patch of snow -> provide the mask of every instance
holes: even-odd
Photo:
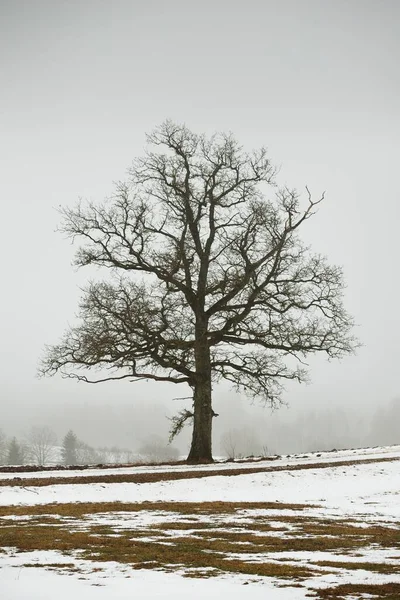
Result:
[[[100,563],[66,559],[62,554],[55,552],[32,552],[9,556],[5,559],[1,559],[1,582],[0,587],[2,598],[9,600],[22,600],[28,597],[33,600],[68,600],[72,597],[88,600],[131,600],[138,597],[140,600],[173,598],[175,600],[205,600],[220,600],[221,596],[226,595],[232,600],[242,600],[244,593],[247,600],[305,600],[307,591],[296,588],[279,588],[275,581],[240,575],[207,579],[196,579],[184,578],[178,573],[167,573],[149,570],[134,570],[115,563]],[[68,563],[80,570],[80,575],[55,572],[44,568],[26,568],[23,564],[36,562],[41,564]]]

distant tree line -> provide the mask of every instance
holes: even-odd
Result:
[[[222,431],[220,438],[220,450],[221,456],[234,459],[250,456],[264,456],[275,454],[306,452],[344,448],[400,444],[400,398],[396,398],[371,415],[359,412],[341,409],[326,409],[305,411],[288,422],[269,420],[263,421],[262,426],[253,420],[243,421],[240,426],[233,426]],[[126,464],[142,462],[164,462],[178,460],[180,454],[178,449],[168,444],[162,437],[149,434],[136,451],[116,446],[102,446],[94,448],[82,440],[70,429],[58,443],[55,433],[48,427],[34,427],[20,439],[14,436],[8,438],[0,429],[0,465],[17,465],[28,464],[44,466],[54,464],[62,464],[66,466],[96,464]]]
[[[0,430],[0,464],[14,465],[33,464],[44,466],[54,459],[57,439],[55,434],[50,428],[46,427],[32,427],[28,434],[26,434],[22,440],[18,440],[15,436],[8,439],[4,433]]]
[[[252,419],[242,423],[240,427],[234,426],[223,431],[220,437],[220,451],[222,456],[232,459],[252,456],[320,451],[345,448],[400,444],[400,397],[393,400],[385,406],[381,407],[373,414],[340,408],[313,410],[306,410],[302,414],[294,416],[292,420],[266,419],[261,425]]]
[[[179,458],[179,450],[167,444],[161,437],[149,435],[147,441],[140,446],[136,451],[116,446],[103,446],[95,448],[78,438],[74,431],[69,430],[59,443],[53,430],[46,427],[33,427],[21,440],[14,436],[9,439],[0,429],[0,465],[33,465],[44,466],[60,464],[65,466],[103,464],[126,464],[140,462],[160,462],[176,460]]]

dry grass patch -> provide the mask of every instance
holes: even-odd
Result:
[[[366,546],[376,546],[386,548],[400,548],[400,527],[398,523],[390,523],[390,525],[374,525],[360,527],[359,521],[348,521],[341,519],[334,520],[318,519],[300,515],[298,516],[277,516],[273,518],[274,521],[291,524],[292,528],[286,532],[283,542],[290,546],[291,550],[320,550],[327,551],[340,549],[344,550],[358,548]]]
[[[316,591],[315,593],[317,598],[321,600],[345,600],[357,598],[362,599],[363,597],[372,600],[400,600],[400,583],[386,583],[384,584],[345,584]]]
[[[50,570],[59,571],[67,571],[71,573],[77,573],[82,571],[72,563],[38,563],[26,563],[20,566],[24,568],[45,568]]]
[[[322,567],[327,567],[334,568],[342,570],[365,570],[365,571],[383,574],[400,574],[400,564],[377,563],[365,562],[341,561],[316,561],[312,563]]]
[[[291,504],[276,502],[156,502],[146,501],[137,503],[112,502],[96,503],[59,503],[29,506],[10,506],[0,507],[0,516],[22,516],[57,515],[77,518],[88,514],[118,512],[129,512],[152,511],[174,512],[192,516],[198,514],[231,514],[241,510],[288,510],[299,511],[311,508],[318,508],[318,505],[298,504]]]
[[[79,550],[79,559],[104,562],[113,561],[139,569],[181,570],[188,576],[209,577],[225,572],[277,578],[294,582],[343,569],[365,568],[372,572],[389,573],[391,568],[383,563],[355,563],[327,561],[305,564],[302,558],[296,559],[295,552],[322,550],[341,554],[371,547],[378,547],[390,550],[400,546],[400,531],[397,525],[360,527],[359,523],[312,517],[304,510],[310,506],[299,504],[216,502],[194,503],[145,502],[141,503],[87,503],[10,507],[0,508],[0,546],[17,548],[21,552],[37,550],[54,550],[73,557]],[[294,559],[283,561],[269,558],[268,553],[294,552]],[[277,510],[294,511],[288,516],[276,515]],[[155,515],[160,523],[149,522],[150,515]],[[140,519],[141,512],[145,520]]]
[[[254,532],[238,531],[235,523],[234,531],[228,529],[232,523],[223,524],[224,529],[218,529],[218,523],[207,521],[207,517],[230,518],[235,514],[250,519],[248,512],[254,510],[287,509],[302,510],[305,505],[281,505],[274,503],[147,503],[137,504],[108,503],[104,504],[79,504],[8,508],[1,509],[0,513],[3,517],[1,527],[0,540],[1,546],[17,548],[21,552],[37,550],[55,550],[71,556],[80,550],[79,559],[102,561],[114,561],[137,568],[185,569],[188,575],[209,576],[224,572],[295,579],[300,579],[312,576],[313,570],[302,565],[271,563],[266,559],[254,561],[236,556],[245,549],[245,555],[250,551],[257,554],[266,547]],[[124,516],[153,511],[157,516],[177,514],[173,523],[163,522],[146,526],[124,526]],[[101,523],[101,517],[114,516],[121,512],[121,519],[110,525]],[[12,510],[19,519],[7,520]],[[207,538],[207,532],[216,539]],[[195,535],[190,535],[189,530],[193,530]]]
[[[236,558],[232,560],[221,552],[221,544],[214,549],[212,544],[199,544],[197,539],[186,538],[174,540],[169,546],[159,540],[145,541],[132,537],[132,532],[125,532],[113,538],[111,528],[108,533],[80,532],[70,532],[63,530],[46,530],[46,527],[40,527],[34,532],[28,530],[21,532],[14,529],[5,532],[1,539],[8,545],[17,548],[20,552],[38,550],[57,550],[72,556],[76,550],[80,549],[79,560],[105,562],[116,562],[129,565],[135,569],[160,569],[168,571],[185,570],[187,576],[208,577],[223,573],[237,573],[258,576],[278,577],[293,580],[308,578],[313,575],[312,569],[300,565],[250,562]],[[49,568],[48,564],[33,563],[31,567],[38,566]],[[66,563],[64,568],[74,568]],[[232,550],[231,546],[224,550]]]
[[[378,546],[384,548],[400,547],[400,530],[396,528],[372,526],[363,528],[353,525],[349,525],[344,522],[339,522],[329,526],[319,523],[315,520],[311,521],[304,517],[297,517],[295,521],[291,518],[291,526],[295,522],[297,526],[295,530],[290,529],[282,530],[280,535],[260,535],[261,527],[253,525],[253,531],[241,532],[223,530],[218,532],[210,531],[199,531],[195,534],[207,539],[213,539],[217,538],[231,543],[238,542],[250,544],[242,552],[281,552],[321,551],[332,552],[358,549],[371,546]]]

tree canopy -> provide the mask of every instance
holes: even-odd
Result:
[[[68,330],[58,345],[48,347],[42,368],[44,374],[59,374],[88,382],[127,379],[131,381],[146,379],[189,385],[193,392],[193,406],[182,413],[176,424],[178,429],[188,417],[195,419],[190,461],[211,460],[212,384],[224,379],[246,393],[276,407],[281,400],[284,381],[292,380],[304,381],[307,376],[306,356],[321,352],[332,358],[342,357],[355,349],[356,341],[352,334],[353,320],[343,306],[343,274],[340,267],[330,265],[323,256],[311,252],[300,239],[299,231],[303,223],[313,216],[324,195],[314,200],[306,187],[304,201],[298,191],[276,185],[276,172],[269,159],[265,148],[247,153],[231,134],[218,134],[209,138],[192,132],[186,127],[167,121],[148,136],[149,149],[144,156],[133,162],[127,181],[117,184],[114,196],[101,203],[82,202],[74,208],[62,208],[62,232],[81,242],[74,261],[77,266],[95,265],[109,269],[106,280],[89,282],[80,301],[79,323]]]

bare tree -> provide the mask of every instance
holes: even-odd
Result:
[[[104,455],[96,449],[92,447],[86,443],[78,440],[76,452],[77,456],[77,464],[82,465],[88,465],[99,464],[104,462]]]
[[[179,451],[176,447],[166,444],[160,436],[152,435],[142,444],[138,450],[138,453],[142,460],[150,462],[168,462],[177,461],[179,458]]]
[[[8,448],[6,436],[2,430],[0,430],[0,465],[6,464],[7,460],[8,452]]]
[[[229,460],[230,459],[253,456],[260,456],[263,450],[256,432],[253,428],[246,426],[243,427],[230,429],[222,434],[220,442],[221,448]]]
[[[228,459],[233,460],[237,457],[237,449],[238,441],[237,430],[230,430],[224,433],[221,437],[220,443],[222,450],[226,455]]]
[[[27,437],[27,452],[30,460],[36,464],[44,467],[55,455],[55,445],[57,441],[55,434],[49,427],[46,426],[42,427],[32,427]]]
[[[313,214],[322,197],[314,201],[307,189],[304,209],[297,191],[276,187],[274,170],[264,148],[247,154],[231,135],[200,136],[168,120],[147,138],[151,149],[133,163],[127,182],[117,185],[115,195],[102,204],[81,203],[74,209],[63,209],[62,232],[83,242],[76,255],[76,265],[107,267],[111,276],[106,281],[89,283],[80,302],[80,324],[68,330],[59,344],[47,348],[41,372],[52,375],[56,373],[88,382],[128,379],[134,381],[143,379],[189,385],[193,393],[193,406],[178,418],[177,431],[186,419],[193,419],[193,438],[188,460],[192,462],[212,461],[212,383],[224,379],[272,406],[279,406],[284,381],[306,379],[305,356],[320,352],[332,357],[341,357],[353,351],[356,343],[351,334],[352,321],[342,304],[343,279],[341,268],[327,264],[322,256],[310,253],[298,237],[299,229]],[[100,370],[98,377],[92,378],[82,372]]]

